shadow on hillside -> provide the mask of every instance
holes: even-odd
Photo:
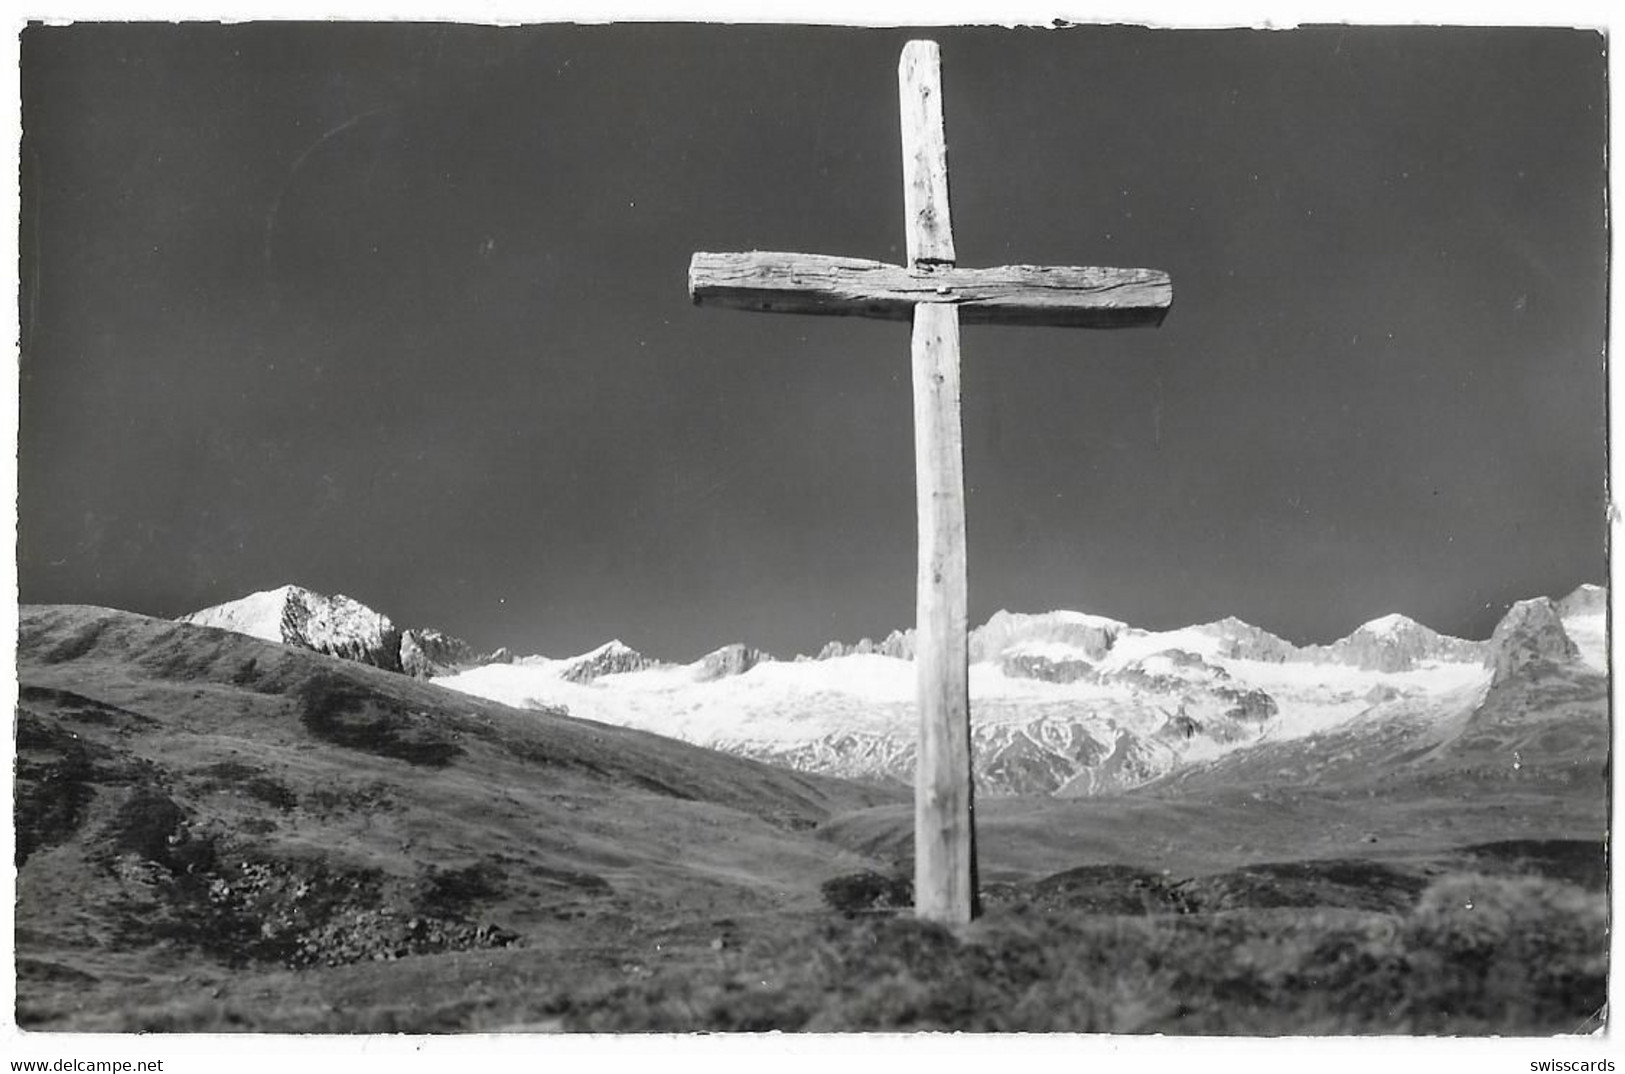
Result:
[[[335,674],[316,674],[300,685],[295,695],[301,707],[301,721],[314,737],[338,746],[364,751],[422,766],[443,767],[465,752],[446,729],[428,716]]]

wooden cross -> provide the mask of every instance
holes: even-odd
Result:
[[[938,45],[932,41],[910,41],[903,49],[899,69],[908,267],[852,258],[790,253],[695,253],[688,281],[694,303],[753,310],[911,320],[917,492],[918,552],[916,657],[920,727],[916,782],[916,917],[945,922],[967,922],[976,910],[973,811],[968,694],[967,594],[960,392],[959,323],[1118,327],[1160,324],[1172,302],[1172,286],[1166,273],[1148,269],[1016,265],[983,269],[957,268],[951,229]]]

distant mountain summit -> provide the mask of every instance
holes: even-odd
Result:
[[[399,629],[389,617],[346,595],[325,595],[291,584],[256,593],[180,617],[179,622],[222,629],[426,679],[490,663],[505,663],[514,659],[506,649],[481,654],[464,640],[430,628]]]
[[[774,660],[772,655],[740,643],[732,643],[716,650],[702,658],[695,677],[707,680],[715,680],[744,674],[761,662]]]
[[[1608,590],[1604,587],[1588,583],[1579,586],[1567,596],[1556,602],[1557,609],[1561,617],[1568,619],[1573,617],[1606,614],[1608,603]]]
[[[580,684],[591,682],[605,675],[622,674],[657,666],[658,662],[644,656],[617,639],[607,643],[577,658],[559,673],[564,681]]]
[[[401,671],[401,632],[388,617],[345,595],[324,596],[295,585],[285,585],[275,589],[259,592],[180,617],[181,622],[223,629],[274,642],[283,643],[393,671]]]
[[[1218,639],[1221,644],[1217,655],[1230,659],[1244,659],[1271,662],[1284,662],[1297,651],[1297,647],[1290,642],[1268,631],[1232,616],[1194,628],[1203,634]]]
[[[1428,661],[1469,661],[1482,659],[1484,644],[1442,635],[1404,615],[1389,614],[1364,624],[1347,636],[1326,647],[1309,647],[1310,651],[1340,663],[1371,670],[1394,672],[1411,670]]]
[[[1118,636],[1128,628],[1126,623],[1080,612],[1060,610],[1039,614],[1014,613],[1002,610],[994,613],[985,624],[970,631],[968,642],[971,662],[978,662],[1001,659],[1007,655],[1035,654],[1097,660],[1105,656]]]

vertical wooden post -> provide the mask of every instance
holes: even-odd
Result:
[[[916,665],[920,726],[916,776],[915,911],[919,918],[951,923],[969,922],[975,908],[972,779],[969,732],[966,562],[958,309],[949,303],[919,303],[913,314],[912,358],[916,448],[918,551]],[[911,271],[925,271],[955,262],[949,210],[939,51],[934,41],[912,41],[904,47],[899,69],[907,240]]]
[[[956,260],[949,209],[947,164],[940,71],[940,51],[935,41],[917,40],[906,43],[899,64],[900,109],[904,172],[904,200],[907,249],[910,267],[936,263],[953,264]]]
[[[973,815],[968,699],[967,588],[958,316],[953,305],[922,303],[915,308],[912,353],[915,422],[918,538],[916,670],[920,725],[916,776],[915,911],[919,918],[952,923],[969,922],[975,909]]]

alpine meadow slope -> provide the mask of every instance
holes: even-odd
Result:
[[[259,1021],[261,1028],[331,1023],[326,1006],[302,1007],[298,972],[433,955],[472,967],[513,948],[546,948],[560,966],[596,961],[639,925],[707,929],[710,921],[816,904],[819,883],[870,862],[815,838],[810,830],[834,813],[887,801],[884,791],[779,769],[630,730],[539,711],[520,712],[380,669],[226,631],[95,607],[24,607],[19,640],[17,912],[18,1019],[27,1028],[118,1029],[144,1024],[139,1010],[169,1011],[178,996],[203,1002],[220,989],[290,988]],[[463,982],[397,999],[433,1026],[435,1003],[468,1002]],[[363,1007],[379,1026],[396,999],[383,987]]]

